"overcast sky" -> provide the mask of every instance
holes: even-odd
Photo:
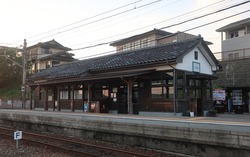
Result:
[[[176,24],[176,25],[163,30],[174,33],[178,31],[184,31],[211,22],[234,15],[241,12],[246,11],[250,8],[250,3],[249,3],[195,20],[181,24],[178,23],[220,10],[247,0],[0,0],[0,17],[1,21],[0,38],[0,45],[11,46],[16,47],[23,44],[23,39],[27,39],[28,46],[54,39],[63,45],[74,49],[83,48],[124,38],[134,35],[152,30],[156,28],[158,29]],[[230,23],[250,17],[250,11],[246,13],[212,24],[186,32],[196,35],[200,34],[204,39],[213,43],[210,48],[213,52],[217,52],[221,51],[221,35],[215,30]],[[70,52],[75,53],[75,58],[80,59],[88,56],[92,56],[98,54],[105,54],[115,49],[107,44],[103,46],[97,46],[93,48],[79,50]]]

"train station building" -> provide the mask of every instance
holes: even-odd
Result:
[[[216,79],[215,74],[219,67],[219,63],[207,45],[209,43],[205,41],[201,37],[179,32],[177,33],[171,33],[154,29],[155,30],[114,42],[110,45],[116,47],[117,51],[116,53],[104,56],[71,62],[54,66],[32,75],[28,79],[28,84],[31,90],[30,99],[30,109],[38,109],[58,111],[66,110],[88,112],[124,114],[155,115],[181,115],[187,112],[193,112],[197,115],[202,115],[207,111],[213,108],[212,91],[212,80]]]

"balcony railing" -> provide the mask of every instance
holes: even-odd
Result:
[[[246,49],[242,49],[229,51],[217,52],[213,53],[218,60],[221,61],[235,60],[242,59],[250,58],[250,48]]]

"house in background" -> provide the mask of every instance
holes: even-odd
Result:
[[[249,69],[250,65],[250,18],[246,18],[248,19],[241,20],[227,25],[216,30],[221,33],[222,43],[221,42],[222,48],[221,56],[222,56],[220,64],[222,67],[222,71],[218,71],[215,75],[219,78],[214,81],[215,86],[225,89],[227,94],[227,102],[225,105],[225,110],[234,111],[237,113],[249,112],[250,106],[250,73]]]
[[[229,24],[216,30],[217,32],[221,32],[222,58],[222,60],[227,60],[249,58],[250,56],[250,18],[248,18],[243,20],[242,20],[232,23]]]
[[[71,62],[75,60],[73,57],[75,55],[72,53],[67,52],[71,50],[72,49],[62,45],[56,41],[55,40],[51,40],[51,41],[44,42],[40,42],[37,44],[27,47],[27,56],[28,62],[31,62],[31,66],[30,74],[33,74],[41,71],[42,70],[46,69],[55,65],[60,64]]]
[[[167,32],[159,29],[153,29],[153,30],[140,34],[126,38],[115,41],[109,45],[116,47],[116,52],[121,52],[135,50],[160,45],[174,42],[178,42],[184,40],[197,38],[198,36],[182,32],[178,32],[174,33]],[[211,42],[207,42],[206,40],[207,45],[213,44]]]

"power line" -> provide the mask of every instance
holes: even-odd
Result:
[[[169,28],[172,27],[186,23],[191,21],[196,20],[203,17],[211,15],[217,13],[230,9],[235,8],[233,7],[237,7],[239,6],[250,2],[250,1],[247,1],[237,4],[234,5],[226,8],[221,9],[217,11],[214,11],[214,12],[199,16],[200,17],[197,17],[187,20],[184,21],[179,23],[167,26],[160,28],[161,29]],[[110,41],[108,42],[102,43],[90,46],[83,47],[81,48],[74,49],[71,51],[84,49],[91,48],[103,45],[109,44],[114,41]]]
[[[86,23],[82,25],[77,26],[64,30],[60,32],[55,33],[51,35],[49,35],[45,37],[32,41],[31,42],[31,43],[43,39],[56,35],[70,31],[81,27],[95,23],[101,21],[105,20],[109,18],[117,16],[125,13],[128,12],[141,8],[157,3],[163,0],[155,0],[155,1],[142,5],[138,7],[134,7],[134,8],[123,11],[109,16],[95,20],[88,23]]]
[[[35,36],[28,37],[28,39],[31,39],[45,34],[56,31],[57,30],[71,26],[79,23],[85,21],[90,20],[90,19],[98,17],[114,11],[121,9],[126,7],[137,3],[141,1],[144,1],[142,0],[137,0],[137,1],[130,3],[124,5],[110,10],[100,13],[90,17],[88,17],[84,19],[68,24],[64,26],[53,29],[39,34],[33,35]]]
[[[226,18],[221,18],[221,19],[210,22],[199,26],[195,27],[192,28],[184,31],[183,32],[191,31],[191,30],[206,26],[220,21],[227,19],[232,17],[237,16],[241,14],[243,14],[250,11],[250,10],[248,10],[241,12],[230,16],[224,17]]]
[[[112,38],[120,36],[126,34],[130,33],[143,29],[153,26],[157,24],[163,23],[164,22],[169,21],[173,19],[174,19],[190,14],[195,12],[209,7],[220,3],[226,0],[222,0],[217,2],[206,6],[192,11],[176,16],[166,20],[164,20],[160,22],[155,23],[144,27],[139,28],[134,30],[119,34],[104,38],[98,40],[90,41],[86,43],[81,43],[81,46],[83,44],[91,43],[97,41],[99,41]],[[76,45],[80,45],[80,44],[78,44]]]
[[[202,25],[191,28],[184,31],[182,31],[175,34],[177,34],[190,31],[196,29],[209,25],[214,23],[219,22],[223,20],[225,20],[229,18],[233,18],[232,17],[240,15],[250,11],[250,10],[248,10],[235,14],[228,16],[227,17],[216,20],[213,21]],[[114,51],[110,51],[94,55],[87,56],[78,58],[76,59],[83,59],[90,58],[98,56],[107,54],[111,54],[112,52],[116,52],[116,50],[112,50]],[[149,42],[157,41],[155,38],[154,40],[150,40]],[[98,44],[100,47],[100,45],[104,45],[106,43],[101,43],[103,44]],[[74,51],[76,50],[71,50]],[[137,45],[139,45],[138,43]],[[92,47],[94,47],[93,45]],[[77,50],[79,50],[78,48]]]
[[[164,29],[175,26],[183,24],[187,22],[188,22],[202,18],[210,15],[224,11],[232,8],[237,7],[241,5],[243,5],[250,2],[250,0],[244,2],[228,7],[223,9],[217,10],[219,11],[215,11],[211,13],[210,13],[197,17],[187,20],[174,24],[164,27],[163,27],[159,29]]]
[[[106,28],[114,27],[114,25],[116,25],[116,24],[121,24],[122,22],[126,21],[127,23],[129,20],[133,20],[135,17],[138,17],[144,15],[144,16],[149,13],[154,12],[154,11],[159,11],[159,9],[164,8],[164,7],[174,4],[174,3],[177,3],[178,1],[181,1],[181,0],[175,0],[175,1],[167,4],[167,5],[161,6],[161,7],[151,10],[134,17],[129,17],[127,19],[124,19],[124,17],[133,14],[133,12],[122,16],[117,17],[117,19],[119,19],[120,20],[120,22],[117,21],[117,22],[114,22],[116,19],[112,19],[108,21],[104,21],[103,23],[101,23],[97,27],[99,26],[99,28],[93,29],[93,27],[90,27],[91,31],[88,31],[84,28],[84,31],[88,33],[84,33],[85,36],[86,34],[91,34],[91,32],[96,31],[96,30],[105,29]],[[70,48],[71,46],[83,45],[83,44],[89,44],[95,41],[100,41],[100,40],[108,39],[109,37],[107,37],[103,39],[98,39],[98,40],[90,41],[86,43],[80,43],[80,44],[78,43],[78,44],[71,45],[71,46],[69,45]],[[72,36],[75,36],[75,35],[73,35],[73,33],[75,34],[76,32],[74,32],[68,35],[70,35],[72,34],[72,36],[71,37],[64,37],[62,39],[65,39],[65,38],[69,40],[70,39],[74,38]],[[77,36],[82,36],[79,33],[77,33]],[[108,24],[109,25],[103,26],[104,24]],[[78,32],[82,31],[82,30],[79,30]],[[224,0],[222,0],[223,2]],[[113,22],[113,23],[112,23]],[[101,26],[101,27],[100,26]],[[89,29],[88,29],[89,30]]]

